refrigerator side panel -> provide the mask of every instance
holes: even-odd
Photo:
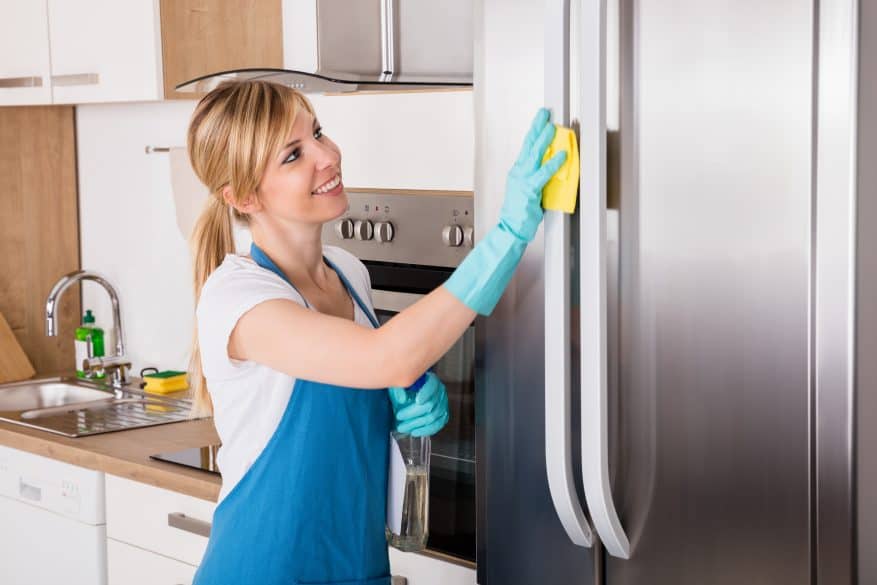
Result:
[[[573,544],[561,524],[549,493],[545,463],[543,237],[540,229],[493,315],[478,321],[476,430],[478,437],[478,582],[482,585],[594,585],[593,551]],[[536,111],[543,104],[545,4],[520,0],[482,0],[476,12],[475,51],[476,164],[475,195],[476,239],[495,226],[503,198],[506,177]]]
[[[856,328],[856,458],[857,558],[858,584],[877,583],[877,471],[877,352],[877,275],[877,230],[873,229],[877,221],[877,166],[874,162],[877,151],[877,4],[870,2],[859,2],[858,139],[857,263],[856,302],[857,319]]]
[[[607,557],[607,585],[797,584],[810,583],[810,415],[809,336],[812,208],[812,3],[807,1],[623,0],[622,11],[620,250],[620,381],[615,430],[615,500],[633,549],[630,561]]]

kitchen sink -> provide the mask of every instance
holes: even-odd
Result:
[[[15,411],[28,411],[47,408],[54,408],[86,402],[93,402],[111,400],[115,398],[115,394],[110,391],[92,388],[78,384],[54,380],[31,381],[5,386],[0,386],[0,412]]]
[[[54,377],[4,384],[0,384],[0,420],[71,437],[75,437],[189,420],[191,401],[182,393],[176,393],[176,397],[149,395],[138,388],[140,379],[132,378],[131,384],[118,390],[98,381],[84,380],[72,377]]]

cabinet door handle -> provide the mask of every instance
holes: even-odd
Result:
[[[53,85],[62,86],[98,85],[99,81],[99,75],[96,73],[84,73],[80,74],[75,74],[53,75],[52,80]]]
[[[211,532],[211,523],[202,520],[196,519],[181,513],[168,513],[168,526],[204,537],[209,537]]]
[[[33,87],[43,87],[42,77],[38,76],[27,76],[25,77],[12,77],[0,78],[0,88],[10,88]]]

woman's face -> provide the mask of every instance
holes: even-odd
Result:
[[[281,149],[275,153],[268,165],[259,187],[258,196],[259,211],[266,212],[277,219],[301,223],[325,223],[345,213],[348,203],[341,179],[341,154],[337,145],[324,135],[315,117],[305,110],[301,110],[298,114],[291,132]]]

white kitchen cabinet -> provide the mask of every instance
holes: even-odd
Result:
[[[106,475],[106,525],[109,585],[164,585],[189,584],[204,554],[208,538],[199,532],[208,530],[216,505],[212,502],[112,475]],[[390,547],[389,554],[392,575],[407,578],[407,585],[476,585],[475,570],[444,561],[413,553],[404,553]]]
[[[390,546],[389,555],[391,573],[396,576],[407,578],[407,585],[476,585],[476,570],[442,560],[415,553],[402,552]]]
[[[163,93],[161,62],[161,38],[158,0],[48,0],[49,38],[54,104],[161,100]]]
[[[47,5],[45,0],[39,0],[23,2],[19,0],[0,0],[0,105],[50,104],[52,99],[51,86],[51,73],[48,37],[48,24]]]
[[[130,0],[123,2],[108,0],[37,0],[26,2],[18,0],[0,0],[0,105],[23,104],[69,104],[161,100],[163,96],[159,0]],[[29,83],[40,84],[36,87],[20,87]]]
[[[107,544],[108,566],[108,585],[191,585],[196,570],[195,566],[108,538]]]
[[[161,488],[107,474],[106,479],[106,511],[108,539],[131,545],[194,566],[199,565],[208,542],[207,536],[198,532],[207,528],[212,520],[215,503]]]

